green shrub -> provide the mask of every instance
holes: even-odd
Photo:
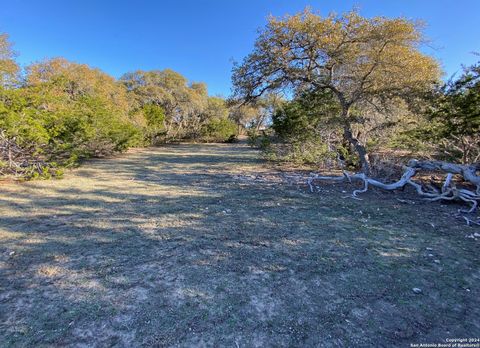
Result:
[[[236,135],[236,127],[235,123],[228,119],[224,118],[213,118],[208,121],[202,128],[201,134],[204,141],[217,142],[225,142],[232,138],[231,137]]]
[[[153,104],[145,104],[142,109],[144,116],[146,120],[146,125],[143,131],[146,142],[150,145],[156,145],[162,142],[162,138],[166,135],[165,124],[165,114],[164,110],[161,106]]]

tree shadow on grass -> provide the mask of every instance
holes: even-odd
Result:
[[[232,146],[179,145],[135,154],[120,159],[96,161],[79,170],[76,176],[56,184],[34,182],[12,196],[0,196],[2,245],[0,251],[0,340],[7,345],[57,345],[138,346],[170,345],[308,346],[321,345],[342,346],[401,345],[415,341],[467,336],[479,331],[478,260],[474,245],[457,236],[455,229],[424,230],[424,226],[410,222],[412,207],[403,207],[392,213],[377,214],[382,204],[347,201],[334,195],[319,198],[288,187],[273,188],[261,183],[237,182],[230,171],[256,165],[258,160],[248,151]],[[412,294],[411,287],[422,287],[422,295]],[[432,261],[440,257],[440,264]]]

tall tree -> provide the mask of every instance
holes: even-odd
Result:
[[[249,104],[242,104],[232,100],[229,100],[229,117],[237,126],[237,135],[239,135],[250,125],[252,121],[258,117],[259,111],[257,105]]]
[[[8,39],[8,34],[0,34],[0,87],[7,87],[11,85],[16,81],[16,77],[19,71],[19,67],[15,60],[15,54],[12,48],[11,44]]]
[[[52,97],[51,100],[62,100],[62,103],[57,103],[57,107],[66,106],[68,101],[76,101],[83,97],[97,97],[103,100],[117,113],[121,113],[126,114],[128,107],[126,96],[126,90],[122,85],[118,84],[114,78],[98,69],[93,68],[85,64],[80,64],[69,61],[63,58],[54,58],[32,64],[27,67],[27,73],[25,81],[25,87],[33,89],[37,89],[39,94],[48,94]]]
[[[137,71],[123,75],[120,80],[126,87],[129,92],[134,96],[137,106],[141,108],[145,105],[150,104],[161,106],[165,113],[165,124],[164,126],[167,137],[172,138],[176,138],[185,128],[190,119],[198,115],[206,104],[207,94],[206,86],[201,83],[195,83],[189,84],[187,79],[179,73],[169,69],[164,70],[144,71]]]
[[[368,173],[370,165],[366,145],[353,133],[352,124],[356,116],[352,116],[352,109],[357,111],[369,107],[382,112],[387,112],[392,100],[410,98],[420,90],[430,87],[440,76],[440,70],[437,62],[432,58],[421,53],[418,46],[424,41],[418,24],[403,18],[392,19],[383,17],[365,18],[353,11],[338,16],[332,14],[324,18],[307,9],[302,13],[281,18],[271,17],[257,39],[252,53],[245,58],[242,64],[234,66],[233,73],[234,96],[248,101],[256,98],[269,91],[283,89],[290,90],[298,94],[303,91],[318,92],[325,90],[331,91],[339,103],[344,137],[358,154],[363,172]],[[362,117],[369,118],[366,112]]]

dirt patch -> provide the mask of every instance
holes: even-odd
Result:
[[[176,346],[291,347],[318,346],[345,347],[360,346],[407,347],[412,343],[444,342],[445,338],[480,336],[480,282],[478,240],[465,237],[479,231],[451,218],[457,206],[417,201],[413,204],[401,203],[397,198],[411,200],[407,193],[394,194],[374,190],[363,195],[362,202],[348,198],[352,186],[325,184],[313,195],[295,172],[275,172],[259,159],[258,153],[242,145],[184,145],[138,150],[117,158],[91,161],[59,180],[3,185],[0,197],[0,340],[2,346]]]

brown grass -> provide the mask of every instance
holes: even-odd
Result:
[[[134,151],[118,158],[92,161],[58,180],[2,185],[0,197],[0,347],[76,346],[119,347],[147,346],[259,346],[341,346],[405,346],[420,342],[444,342],[445,338],[480,336],[480,284],[478,240],[464,237],[477,231],[451,218],[456,207],[415,201],[414,205],[399,203],[396,198],[409,193],[369,192],[360,201],[344,198],[351,187],[324,184],[319,194],[309,194],[303,186],[290,185],[280,179],[274,184],[252,178],[259,176],[282,177],[261,162],[256,152],[242,145],[183,145]],[[414,286],[423,289],[421,294],[412,293]]]

